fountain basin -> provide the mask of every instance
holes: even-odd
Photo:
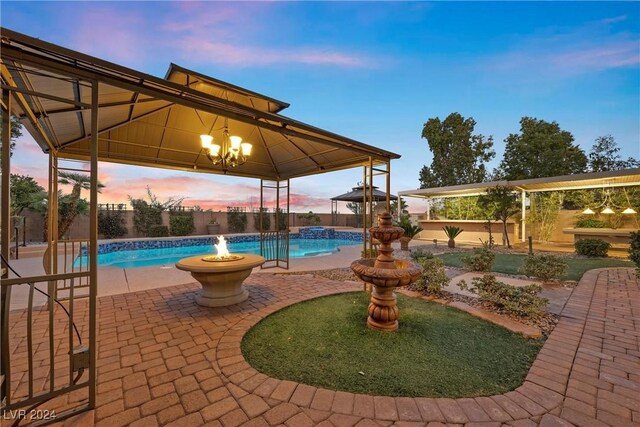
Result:
[[[219,307],[237,304],[246,300],[249,294],[243,285],[244,280],[251,274],[253,268],[260,266],[265,263],[265,258],[251,254],[242,254],[243,258],[236,260],[221,262],[208,262],[203,260],[201,255],[182,259],[176,263],[176,268],[188,272],[203,286],[195,301],[200,305],[210,307]]]
[[[355,275],[365,282],[370,283],[376,286],[385,287],[392,287],[405,286],[415,281],[420,277],[422,270],[420,266],[412,262],[404,260],[393,260],[393,264],[395,265],[395,269],[389,268],[379,268],[374,266],[376,261],[375,259],[360,259],[355,261],[351,264],[351,268]]]

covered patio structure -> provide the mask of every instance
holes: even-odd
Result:
[[[96,405],[96,357],[97,221],[98,161],[260,179],[262,209],[267,189],[275,190],[275,207],[285,206],[288,219],[290,179],[299,177],[362,166],[366,177],[375,168],[386,167],[388,195],[390,162],[400,155],[338,135],[279,114],[289,104],[172,64],[164,78],[159,78],[2,28],[2,140],[5,148],[2,152],[1,234],[0,251],[3,257],[1,313],[2,323],[1,398],[3,411],[29,407],[72,392],[87,391],[87,398],[65,412],[58,412],[56,421]],[[10,116],[17,117],[49,158],[48,249],[44,263],[47,274],[27,277],[9,277],[11,232],[10,227]],[[87,238],[77,241],[57,242],[57,216],[58,172],[63,170],[89,174],[91,179],[90,202],[90,226]],[[200,135],[207,135],[224,142],[230,132],[253,145],[244,164],[235,166],[230,162],[214,163],[201,142]],[[28,316],[22,320],[27,331],[24,342],[10,342],[11,287],[22,285],[30,286]],[[47,335],[47,346],[39,347],[31,322],[34,289],[47,288],[48,321],[37,327]],[[288,233],[287,229],[273,232],[261,232],[261,242],[272,242],[277,249],[271,261],[277,266],[288,267]],[[54,324],[67,321],[66,357],[59,358],[58,334]],[[58,263],[59,257],[74,259],[81,247],[89,256],[89,264],[78,267],[72,262]],[[53,319],[56,300],[67,300],[69,319]],[[73,301],[79,297],[88,298],[87,307],[74,317]],[[41,367],[49,372],[44,386],[40,387],[37,370]],[[34,366],[35,349],[46,356]],[[83,323],[75,337],[75,324]],[[16,353],[23,356],[20,361],[12,360]]]
[[[528,198],[532,193],[559,191],[597,189],[604,189],[622,187],[640,186],[640,167],[622,170],[588,173],[542,178],[509,181],[504,180],[451,186],[399,191],[399,198],[408,197],[426,199],[427,205],[426,214],[420,221],[426,224],[433,221],[431,217],[431,207],[434,199],[439,199],[477,196],[486,194],[488,189],[498,187],[509,187],[520,194],[521,211],[519,223],[520,227],[519,238],[522,243],[528,240],[527,227],[527,214]],[[636,212],[640,211],[640,206],[633,206]],[[484,223],[485,221],[479,219],[476,223]],[[623,234],[628,235],[628,231],[623,229]]]

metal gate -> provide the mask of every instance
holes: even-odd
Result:
[[[86,91],[90,91],[91,103],[82,105],[90,110],[91,156],[85,164],[90,168],[59,167],[55,146],[49,146],[48,220],[47,225],[48,240],[41,273],[35,267],[21,268],[10,257],[11,228],[10,223],[10,118],[13,113],[12,104],[16,103],[19,110],[37,126],[38,119],[31,115],[29,104],[13,80],[30,74],[28,69],[13,65],[10,58],[3,58],[2,71],[2,162],[0,224],[0,253],[2,257],[2,272],[0,304],[0,409],[3,423],[18,425],[40,425],[56,422],[81,412],[95,407],[96,377],[96,309],[97,277],[97,157],[98,83],[76,80],[73,76],[54,74],[39,77],[69,82]],[[90,175],[90,223],[89,238],[81,240],[58,241],[58,174],[59,170],[69,170]],[[55,101],[78,106],[79,99],[67,100],[57,97]]]
[[[289,216],[290,202],[289,180],[275,181],[269,181],[261,180],[260,201],[260,212],[264,212],[265,192],[275,192],[275,203],[274,214],[275,222],[274,227],[275,231],[265,231],[263,225],[263,217],[261,213],[260,217],[260,245],[261,255],[265,257],[266,261],[262,268],[270,268],[279,267],[289,269]],[[286,191],[286,210],[281,208],[281,197]]]

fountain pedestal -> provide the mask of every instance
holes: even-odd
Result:
[[[379,256],[375,259],[361,259],[354,261],[351,265],[351,269],[361,280],[372,284],[372,290],[368,313],[367,325],[373,329],[385,331],[393,331],[398,329],[399,325],[398,321],[399,311],[397,304],[397,299],[393,289],[399,286],[406,286],[418,279],[422,272],[422,268],[413,262],[393,259],[391,243],[403,235],[403,228],[393,226],[391,216],[387,211],[378,216],[378,226],[369,228],[370,236],[380,241]]]

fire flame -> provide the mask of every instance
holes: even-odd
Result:
[[[222,235],[218,237],[218,241],[219,243],[214,245],[216,249],[217,253],[217,257],[221,258],[225,258],[230,256],[230,254],[227,248],[227,243],[224,237]]]

